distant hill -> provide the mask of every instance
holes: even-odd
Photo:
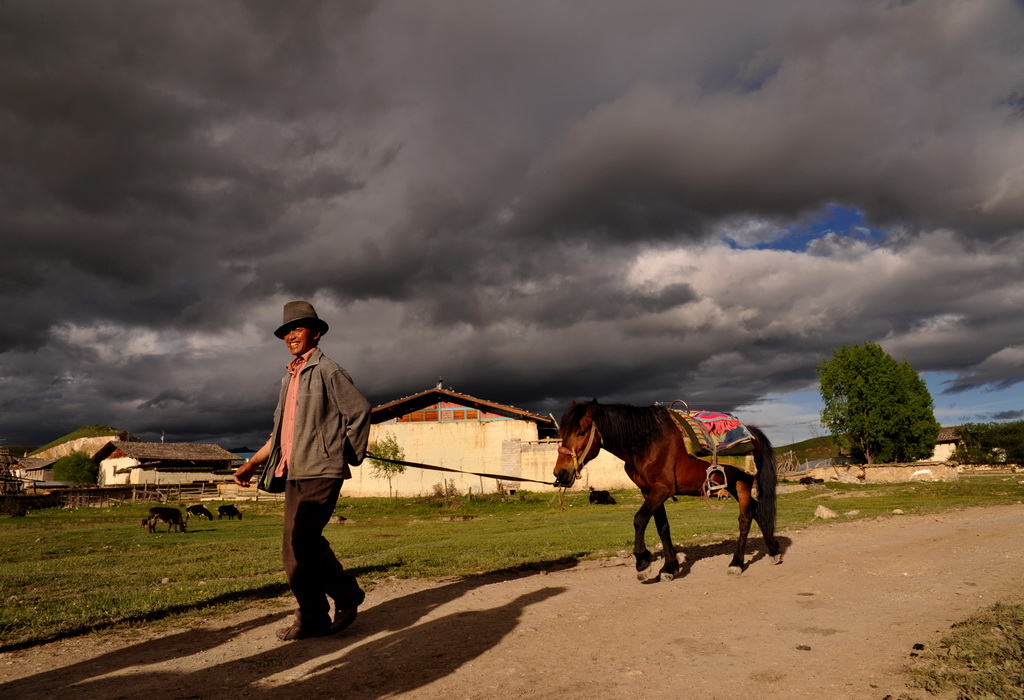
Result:
[[[9,454],[13,457],[21,457],[30,453],[36,449],[34,446],[24,445],[7,445],[0,443],[0,448],[7,448]]]
[[[831,436],[823,436],[810,439],[784,446],[776,446],[773,450],[777,457],[783,457],[793,453],[793,458],[796,464],[839,456],[839,451],[834,445]]]
[[[130,433],[109,426],[97,425],[87,425],[34,450],[30,455],[35,455],[57,447],[65,443],[83,438],[111,437],[123,440],[134,440]]]

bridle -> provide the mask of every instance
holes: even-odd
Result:
[[[558,449],[559,453],[573,457],[575,474],[573,478],[579,478],[587,455],[590,451],[594,443],[595,439],[600,437],[596,427],[596,422],[592,420],[586,445],[580,453],[565,445],[560,445]]]

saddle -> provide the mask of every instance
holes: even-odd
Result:
[[[725,475],[722,465],[726,464],[753,476],[757,471],[753,455],[755,445],[753,435],[734,415],[720,412],[682,410],[674,408],[675,404],[685,402],[675,401],[669,411],[681,433],[687,450],[692,455],[710,462],[706,487],[706,491],[714,491],[725,487]],[[720,472],[722,483],[713,478],[714,472]]]

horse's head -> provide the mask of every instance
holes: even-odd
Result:
[[[596,427],[595,416],[598,405],[596,399],[587,404],[578,404],[573,400],[563,416],[559,429],[562,442],[559,447],[554,472],[556,479],[555,486],[570,487],[581,474],[583,466],[597,455],[601,448],[601,437]]]

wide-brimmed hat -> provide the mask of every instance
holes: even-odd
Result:
[[[313,330],[319,331],[321,335],[325,335],[329,328],[328,324],[319,318],[313,306],[308,301],[292,301],[284,304],[283,317],[283,323],[275,332],[275,336],[282,339],[293,328],[299,326],[307,327]]]

